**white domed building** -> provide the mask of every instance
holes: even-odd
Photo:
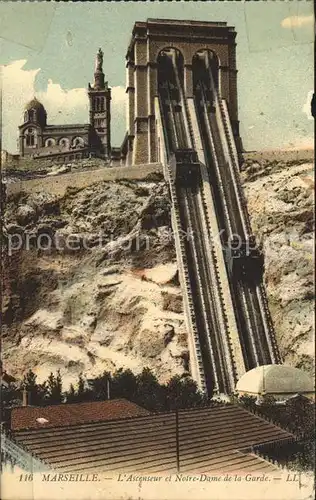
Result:
[[[313,381],[307,373],[297,368],[284,365],[272,364],[257,367],[248,371],[240,378],[236,385],[236,391],[239,396],[247,395],[256,397],[260,400],[264,396],[272,396],[278,401],[284,401],[297,395],[304,396],[311,399],[315,399],[315,394]]]

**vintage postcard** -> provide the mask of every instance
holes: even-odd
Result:
[[[314,125],[313,66],[314,17],[312,1],[214,1],[206,2],[0,2],[1,130],[1,275],[2,294],[1,359],[1,499],[6,500],[150,500],[307,499],[313,496],[315,390],[314,385],[313,129]]]

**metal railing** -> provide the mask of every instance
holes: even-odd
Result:
[[[33,473],[38,472],[46,471],[51,469],[51,467],[15,442],[11,436],[4,432],[1,432],[1,468],[6,465],[10,465],[13,470],[16,466],[17,467],[27,472]]]

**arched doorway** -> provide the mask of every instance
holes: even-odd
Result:
[[[183,102],[182,101],[184,78],[184,57],[178,49],[172,47],[161,50],[157,58],[157,68],[158,88],[159,98],[164,119],[164,124],[169,150],[174,151],[178,148],[181,141],[185,141],[186,132],[184,126],[183,120],[181,115]]]
[[[216,89],[220,94],[220,67],[219,60],[217,54],[213,51],[208,49],[204,49],[197,52],[193,57],[192,61],[193,83],[194,89],[201,80],[210,90],[211,86],[211,75]]]
[[[171,47],[166,47],[159,52],[157,59],[157,67],[158,89],[163,89],[167,81],[174,90],[179,90],[178,87],[179,83],[183,88],[184,76],[184,59],[182,54],[177,48]]]

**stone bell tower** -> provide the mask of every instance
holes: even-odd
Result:
[[[106,158],[110,158],[111,150],[110,122],[111,118],[110,112],[111,90],[108,86],[108,82],[105,82],[105,77],[103,71],[103,53],[100,48],[96,57],[95,66],[94,81],[91,86],[89,82],[88,90],[89,102],[90,106],[89,113],[91,129],[91,135],[90,140],[91,150],[102,157]]]
[[[192,69],[194,56],[201,51],[212,51],[216,56],[219,62],[218,71],[218,89],[221,96],[226,101],[237,149],[241,150],[241,141],[239,135],[238,108],[237,103],[236,36],[235,29],[224,22],[214,22],[156,19],[149,19],[145,22],[136,22],[126,56],[128,108],[127,119],[127,164],[136,164],[156,162],[158,157],[157,152],[157,143],[155,127],[155,117],[154,98],[158,95],[157,72],[159,54],[165,49],[174,48],[180,52],[184,63],[183,68],[184,92],[186,98],[193,98],[193,74]]]

